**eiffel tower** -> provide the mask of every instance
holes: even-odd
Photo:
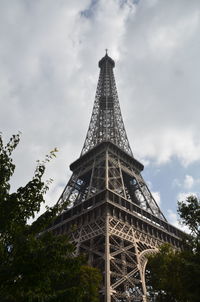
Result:
[[[182,232],[168,223],[151,193],[141,174],[144,167],[133,155],[128,140],[121,113],[113,71],[116,63],[108,56],[107,51],[105,55],[99,62],[100,73],[92,115],[85,141],[80,157],[70,165],[72,175],[60,198],[58,203],[68,202],[69,206],[56,220],[50,229],[57,234],[68,234],[76,245],[76,252],[86,254],[90,265],[99,268],[102,273],[103,278],[100,294],[100,302],[124,302],[149,301],[145,283],[145,270],[147,262],[147,256],[156,252],[161,244],[168,243],[180,249]]]

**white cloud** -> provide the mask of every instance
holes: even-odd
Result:
[[[161,199],[160,192],[151,192],[154,198],[158,205],[159,207],[161,204]]]
[[[200,5],[195,1],[189,4],[187,1],[173,1],[173,5],[168,1],[158,1],[154,3],[153,7],[149,7],[148,1],[141,1],[134,17],[127,22],[127,30],[123,40],[123,49],[124,55],[120,63],[120,67],[123,71],[122,78],[124,83],[120,83],[123,90],[123,101],[125,101],[124,109],[128,127],[128,133],[131,133],[131,143],[134,147],[136,155],[145,156],[158,161],[158,163],[164,163],[171,160],[175,155],[185,167],[195,161],[200,161],[200,142],[199,131],[200,123],[198,115],[200,90],[198,81],[200,64],[198,59],[199,47],[200,17],[199,19]],[[123,63],[125,67],[121,67]]]
[[[181,49],[188,39],[189,39],[193,36],[198,28],[199,22],[199,11],[194,11],[192,14],[181,19],[177,19],[173,24],[173,26],[170,24],[162,24],[155,29],[154,34],[149,37],[150,48],[155,55],[161,59],[165,56],[172,55],[177,49]]]
[[[189,233],[190,232],[188,227],[182,224],[177,214],[177,212],[176,214],[173,210],[169,209],[167,211],[167,216],[169,223],[180,229],[185,232]]]
[[[186,174],[183,181],[182,181],[179,179],[175,178],[172,183],[172,186],[175,187],[182,187],[186,190],[189,190],[200,184],[200,178],[194,178],[192,175]],[[188,194],[187,192],[186,194]]]
[[[175,226],[175,227],[180,228],[180,224],[179,223],[177,214],[170,209],[168,209],[167,213],[169,223],[170,223]]]
[[[152,182],[148,180],[147,182],[146,180],[146,183],[149,189],[150,190],[153,197],[158,205],[159,207],[161,204],[161,196],[159,191],[153,191],[153,187]]]
[[[172,183],[172,187],[180,187],[181,185],[181,183],[179,179],[178,178],[174,178],[176,179],[173,179]]]
[[[156,159],[158,163],[164,163],[168,161],[175,155],[176,155],[182,164],[182,165],[187,166],[195,161],[200,160],[200,140],[194,138],[192,131],[188,131],[188,129],[177,130],[176,127],[173,130],[170,125],[167,129],[167,124],[163,127],[162,123],[157,129],[155,129],[149,134],[147,130],[147,136],[143,136],[140,138],[136,136],[136,152],[143,156],[145,156]]]
[[[193,177],[190,175],[186,175],[184,181],[184,187],[187,189],[191,189],[193,187],[194,183],[195,182]]]

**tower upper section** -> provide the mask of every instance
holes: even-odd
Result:
[[[117,92],[113,70],[115,66],[115,62],[110,58],[106,51],[106,55],[99,61],[100,72],[92,115],[84,145],[81,154],[81,156],[93,148],[100,143],[104,141],[108,141],[113,143],[121,149],[127,153],[132,156],[132,152],[129,143],[126,133],[121,113]]]

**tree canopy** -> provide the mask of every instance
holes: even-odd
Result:
[[[11,193],[10,180],[13,175],[15,170],[15,166],[12,159],[12,153],[18,145],[21,136],[18,134],[12,136],[7,145],[3,145],[2,135],[0,135],[0,301],[5,302],[58,302],[66,301],[71,302],[98,302],[98,288],[101,277],[97,270],[87,265],[86,260],[83,256],[74,256],[75,247],[69,241],[66,235],[55,236],[50,232],[44,232],[49,225],[66,205],[56,205],[50,208],[29,226],[28,220],[35,217],[35,214],[40,211],[41,204],[45,202],[44,195],[48,189],[49,184],[42,181],[45,170],[46,164],[55,154],[56,150],[51,151],[46,157],[43,162],[38,162],[32,179],[23,187],[18,188],[16,192]]]
[[[191,235],[184,238],[184,249],[181,251],[175,250],[171,245],[163,245],[158,253],[149,258],[148,267],[148,281],[150,294],[154,295],[156,298],[155,302],[198,302],[200,295],[200,200],[195,194],[187,197],[185,201],[178,201],[178,211],[182,224],[186,225],[190,231]]]

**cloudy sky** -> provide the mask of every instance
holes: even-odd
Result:
[[[37,159],[43,159],[46,154],[56,146],[59,150],[58,157],[49,164],[45,177],[55,179],[46,198],[49,204],[55,204],[70,176],[69,164],[79,157],[85,138],[91,114],[99,72],[98,61],[105,53],[105,48],[109,49],[109,55],[116,61],[115,76],[120,102],[125,125],[134,156],[146,165],[143,175],[169,222],[177,225],[176,203],[189,193],[199,193],[200,181],[200,83],[200,0],[72,0],[43,0],[39,1],[25,0],[0,0],[0,129],[6,142],[11,135],[21,131],[21,141],[14,155],[16,171],[12,181],[12,191],[24,184],[32,177]]]

